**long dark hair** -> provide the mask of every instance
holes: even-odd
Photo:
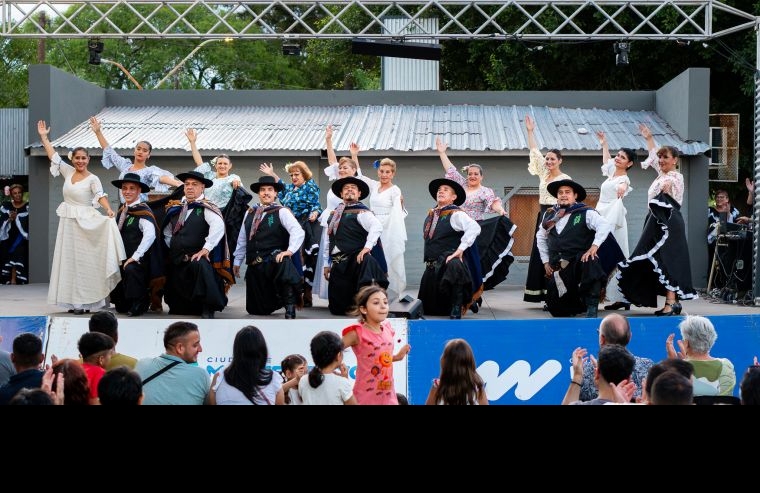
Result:
[[[441,359],[441,367],[440,380],[436,394],[436,401],[446,405],[471,405],[477,403],[477,398],[484,390],[485,385],[482,379],[477,373],[474,355],[470,345],[463,339],[453,339],[446,344]]]
[[[260,330],[254,326],[246,326],[237,332],[233,345],[233,361],[224,371],[225,381],[235,388],[239,390],[250,400],[255,403],[253,397],[259,388],[270,384],[273,376],[273,370],[266,368],[268,350],[264,337]]]

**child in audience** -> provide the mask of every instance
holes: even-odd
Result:
[[[299,382],[301,378],[308,370],[308,365],[305,357],[299,354],[291,354],[283,359],[281,363],[281,372],[284,382],[282,388],[285,395],[285,404],[298,405],[302,404],[302,400],[298,390]]]
[[[343,329],[343,343],[345,347],[351,347],[356,355],[357,365],[354,392],[359,404],[398,405],[393,376],[393,362],[402,360],[410,350],[410,345],[406,344],[395,354],[393,354],[395,333],[387,317],[389,309],[388,300],[385,290],[376,284],[362,287],[355,297],[356,308],[349,314],[359,316],[359,322]]]
[[[469,344],[463,339],[452,339],[446,344],[440,360],[441,370],[439,378],[434,380],[425,405],[489,405],[485,390],[485,384],[477,372],[474,354]]]
[[[315,365],[309,372],[307,378],[300,379],[298,387],[304,405],[356,405],[357,401],[353,393],[352,385],[348,377],[348,370],[343,361],[343,353],[344,347],[339,335],[329,331],[323,331],[314,336],[310,344],[311,354]]]
[[[95,405],[100,404],[98,394],[98,385],[101,379],[105,374],[108,365],[114,352],[115,344],[114,340],[109,336],[99,332],[87,332],[82,335],[78,342],[78,349],[83,361],[82,365],[87,375],[89,390],[89,399],[91,405]]]

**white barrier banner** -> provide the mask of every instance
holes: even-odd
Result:
[[[198,325],[201,337],[202,352],[198,356],[198,365],[213,375],[231,362],[233,344],[236,333],[245,326],[252,325],[260,329],[266,341],[269,354],[268,366],[279,372],[281,362],[286,356],[296,353],[304,356],[311,367],[310,341],[319,331],[330,330],[340,335],[343,329],[354,322],[350,319],[271,320],[265,319],[231,319],[219,320],[193,319],[189,321]],[[163,338],[164,331],[171,324],[185,319],[150,319],[127,318],[119,319],[117,352],[140,359],[157,356],[164,353]],[[88,330],[89,317],[51,317],[51,321],[46,350],[46,363],[50,364],[50,356],[55,355],[59,358],[79,358],[77,344],[79,337]],[[394,379],[396,391],[407,396],[407,358],[394,363]],[[396,334],[394,353],[408,341],[407,319],[401,318],[389,319]],[[344,362],[349,368],[349,377],[354,381],[356,372],[356,358],[351,350],[344,352]]]

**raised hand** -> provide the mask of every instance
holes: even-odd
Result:
[[[533,132],[535,128],[535,122],[531,117],[530,115],[526,115],[525,118],[525,126],[527,131],[529,132]]]
[[[50,133],[50,128],[47,126],[45,121],[43,120],[39,120],[37,124],[37,126],[38,132],[41,138],[48,137],[49,131]]]
[[[101,124],[99,120],[94,116],[93,116],[88,119],[90,120],[89,121],[90,127],[93,132],[97,134],[97,133],[101,132]]]
[[[187,138],[190,143],[195,143],[197,138],[197,134],[195,130],[191,128],[187,129],[186,128],[185,134]]]
[[[440,153],[446,153],[447,147],[448,149],[448,144],[443,142],[439,137],[436,137],[435,143],[437,152]]]

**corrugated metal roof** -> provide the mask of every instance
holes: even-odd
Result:
[[[27,160],[24,154],[24,147],[27,143],[28,131],[28,109],[22,108],[9,108],[7,109],[0,109],[0,176],[24,175],[28,175],[28,165]]]
[[[645,149],[645,141],[638,133],[638,124],[647,123],[659,145],[674,145],[687,155],[696,155],[709,149],[708,144],[701,142],[685,142],[656,112],[513,105],[459,105],[428,106],[400,105],[266,107],[262,106],[146,107],[106,107],[99,115],[105,137],[116,150],[132,149],[138,140],[148,140],[155,150],[190,150],[183,130],[194,127],[198,132],[197,144],[200,150],[248,154],[269,153],[273,151],[316,152],[324,148],[325,125],[332,123],[335,131],[334,145],[337,152],[347,151],[351,142],[357,142],[363,151],[432,152],[437,135],[450,144],[450,151],[485,152],[522,151],[528,149],[523,117],[530,113],[536,121],[536,138],[541,148],[557,148],[563,151],[596,152],[600,149],[595,131],[604,130],[611,150],[623,147]],[[85,120],[52,143],[57,147],[82,146],[96,150],[100,146]]]

